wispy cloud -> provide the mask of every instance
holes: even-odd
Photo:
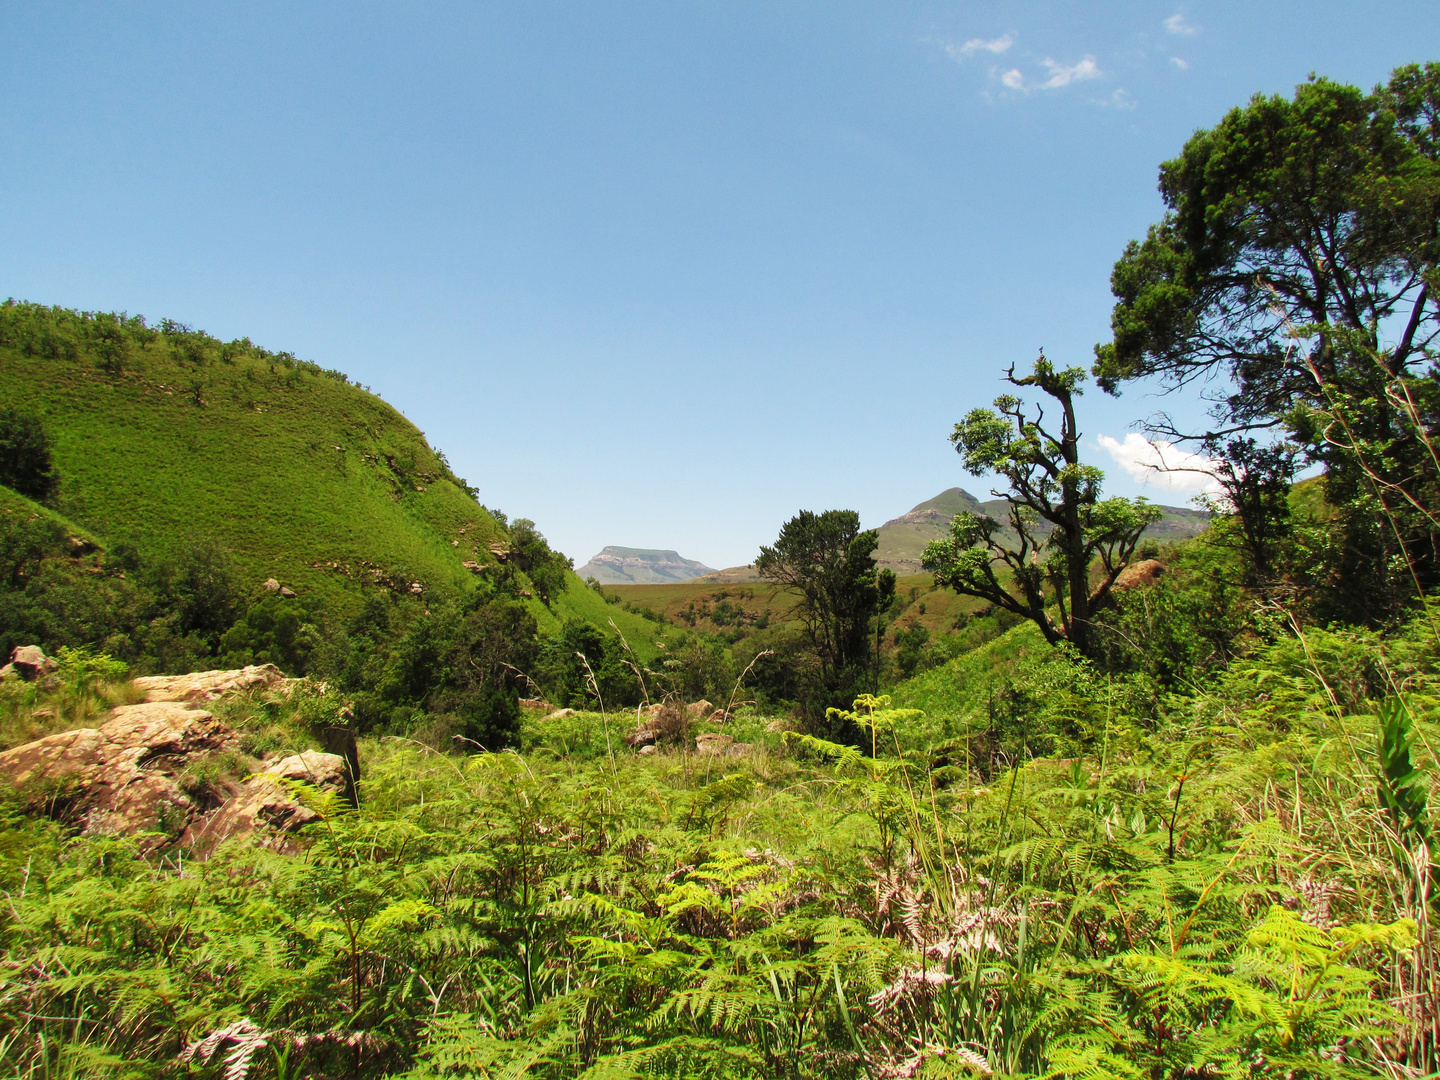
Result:
[[[1113,93],[1107,98],[1099,100],[1097,104],[1123,110],[1128,110],[1137,108],[1137,101],[1121,86],[1115,89]]]
[[[1048,76],[1039,82],[1028,82],[1020,68],[1012,68],[1000,74],[1000,80],[1006,87],[1024,92],[1059,89],[1072,83],[1096,79],[1103,75],[1093,56],[1086,56],[1073,65],[1062,64],[1048,57],[1041,62]]]
[[[998,55],[1007,51],[1014,43],[1012,36],[1007,34],[1000,37],[992,39],[975,38],[968,40],[962,45],[949,44],[945,46],[945,51],[954,59],[959,60],[973,55],[977,52],[983,51]]]
[[[1168,491],[1219,494],[1220,487],[1213,474],[1218,462],[1201,455],[1183,450],[1166,441],[1152,441],[1137,433],[1131,432],[1122,441],[1106,435],[1098,436],[1097,442],[1133,480]]]
[[[1189,66],[1190,66],[1188,62],[1180,57],[1172,56],[1170,59],[1170,63],[1181,70],[1188,70]]]
[[[1054,89],[1066,86],[1072,82],[1090,80],[1100,77],[1102,73],[1092,56],[1086,56],[1074,65],[1063,65],[1047,57],[1042,62],[1049,73],[1049,78],[1038,87],[1041,89]]]
[[[1198,28],[1188,22],[1182,14],[1178,12],[1164,20],[1164,25],[1169,32],[1177,35],[1190,36],[1196,34]]]

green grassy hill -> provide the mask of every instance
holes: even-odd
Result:
[[[0,305],[0,405],[20,406],[39,415],[51,440],[60,483],[53,511],[107,545],[125,542],[157,557],[197,537],[213,539],[231,551],[245,579],[257,587],[268,577],[345,609],[357,603],[361,585],[379,583],[425,595],[464,592],[474,579],[463,563],[494,563],[491,544],[505,545],[507,531],[475,498],[411,422],[383,400],[335,372],[240,341],[225,343],[172,323],[152,329],[139,320],[12,303]],[[607,606],[574,576],[552,613],[535,600],[531,605],[544,627],[574,615],[604,625],[612,616],[634,642],[649,642],[652,623]]]

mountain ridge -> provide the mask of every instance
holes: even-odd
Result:
[[[592,578],[604,585],[677,583],[691,580],[716,571],[702,563],[684,558],[672,549],[646,549],[608,545],[575,572],[582,578]]]

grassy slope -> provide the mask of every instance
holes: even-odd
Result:
[[[1015,627],[998,638],[966,653],[947,663],[902,682],[889,691],[896,707],[921,709],[936,720],[955,720],[984,707],[990,682],[996,671],[1010,668],[1016,660],[1030,653],[1050,649],[1033,624],[1027,623]]]
[[[233,551],[247,577],[258,583],[269,576],[334,597],[350,592],[344,579],[360,580],[371,570],[395,568],[432,588],[461,589],[467,578],[462,559],[489,560],[488,542],[504,537],[496,522],[458,487],[441,477],[441,466],[415,426],[379,398],[336,379],[245,360],[192,370],[152,347],[125,373],[112,377],[86,361],[31,357],[0,349],[0,401],[22,403],[41,414],[52,439],[62,484],[55,506],[61,513],[112,541],[124,540],[157,555],[189,537],[211,536]],[[194,379],[202,384],[200,404],[189,389]]]
[[[92,532],[76,524],[54,510],[33,501],[3,486],[0,486],[0,515],[8,516],[17,515],[26,519],[41,518],[56,522],[70,538],[82,540],[102,547],[102,539]]]
[[[190,538],[212,537],[234,553],[246,581],[257,586],[269,576],[348,608],[358,594],[357,584],[394,570],[432,592],[463,592],[472,586],[462,561],[493,562],[488,544],[506,539],[496,520],[452,481],[419,430],[388,403],[358,387],[331,377],[252,358],[193,366],[174,357],[161,338],[131,358],[119,376],[103,372],[93,357],[43,358],[0,345],[0,404],[20,404],[40,414],[53,443],[61,487],[55,503],[69,530],[108,542],[127,541],[155,556]],[[571,574],[569,591],[557,600],[555,614],[535,600],[531,605],[542,628],[554,630],[563,618],[578,617],[605,627],[611,616],[639,651],[648,654],[655,624],[607,605]],[[4,497],[50,514],[7,491]]]

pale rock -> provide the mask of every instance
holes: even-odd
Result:
[[[206,856],[227,839],[250,836],[257,845],[280,851],[294,850],[294,843],[288,835],[305,825],[320,819],[321,814],[307,806],[284,781],[301,782],[321,790],[344,796],[351,787],[349,767],[343,756],[316,751],[307,751],[285,758],[247,779],[236,794],[217,810],[192,824],[182,839],[182,844],[197,855]]]
[[[712,733],[696,736],[696,745],[697,753],[702,756],[724,756],[734,741],[732,736],[724,734]]]
[[[231,670],[217,670],[179,675],[142,677],[133,680],[135,686],[144,692],[146,702],[210,702],[230,693],[279,688],[287,682],[283,673],[271,663]]]
[[[1115,591],[1123,591],[1153,584],[1166,573],[1166,566],[1157,559],[1147,559],[1129,565],[1118,575],[1112,587]]]
[[[58,666],[57,661],[45,655],[39,646],[31,645],[27,646],[16,646],[11,653],[10,662],[16,672],[27,681],[33,681],[55,670]]]
[[[60,795],[69,802],[65,815],[78,823],[82,833],[124,833],[168,831],[183,825],[196,808],[172,777],[192,753],[234,748],[234,734],[206,711],[187,709],[175,702],[154,702],[116,708],[102,727],[77,729],[43,738],[0,754],[0,776],[18,788],[36,795]]]

